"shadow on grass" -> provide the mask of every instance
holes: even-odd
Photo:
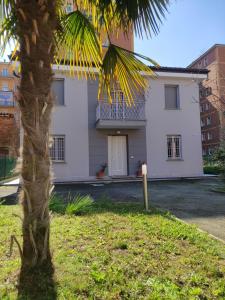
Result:
[[[54,267],[51,261],[42,268],[34,268],[28,271],[22,267],[20,273],[19,277],[18,294],[17,300],[53,300],[57,299],[56,285],[54,278]]]

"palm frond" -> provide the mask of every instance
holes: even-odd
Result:
[[[152,64],[157,65],[155,61],[144,56],[132,52],[117,46],[110,44],[104,58],[102,67],[100,71],[99,84],[99,99],[103,94],[107,94],[109,100],[112,101],[111,94],[111,88],[115,88],[115,85],[119,85],[124,94],[128,106],[134,104],[135,95],[139,92],[147,87],[148,81],[146,76],[155,76],[153,71],[140,60],[137,57],[144,59]],[[143,76],[143,71],[144,73],[145,76]]]
[[[5,52],[8,45],[9,47],[10,45],[15,43],[17,39],[16,30],[16,21],[17,21],[13,8],[13,4],[8,0],[2,1],[0,0],[1,9],[0,26],[0,53],[2,56]]]
[[[112,22],[112,18],[113,20],[118,23],[118,27],[123,28],[127,32],[133,26],[135,33],[141,37],[143,37],[143,33],[144,31],[147,35],[151,37],[152,33],[157,34],[159,31],[159,27],[162,22],[162,20],[165,16],[170,0],[119,0],[121,1],[109,0],[102,1],[94,0],[89,0],[90,4],[97,6],[101,13],[104,16],[108,23]]]
[[[94,74],[89,71],[94,66],[99,69],[102,63],[101,47],[99,39],[95,31],[94,27],[89,20],[87,16],[83,14],[78,10],[77,10],[67,15],[63,15],[60,20],[60,26],[61,30],[57,33],[56,37],[58,49],[58,62],[63,63],[69,63],[71,67],[75,66],[82,67],[87,67],[86,72],[88,71],[88,74]]]

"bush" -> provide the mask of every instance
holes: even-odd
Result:
[[[56,194],[52,194],[54,195],[50,198],[49,205],[49,209],[53,212],[61,214],[76,215],[78,215],[82,213],[93,204],[93,200],[90,195],[86,195],[82,196],[81,195],[73,196],[70,194],[64,199],[60,196]]]
[[[64,214],[65,212],[66,206],[64,202],[64,199],[60,196],[54,193],[51,197],[49,203],[49,207],[50,211],[57,213]]]
[[[65,210],[66,214],[71,215],[75,214],[75,215],[79,214],[83,212],[93,204],[93,199],[89,196],[91,195],[80,196],[82,195],[77,195],[76,197],[72,198],[71,199],[67,205]]]
[[[205,166],[204,167],[204,174],[208,174],[217,175],[222,174],[224,171],[222,167],[217,165],[207,165]]]

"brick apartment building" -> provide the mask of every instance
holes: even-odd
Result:
[[[0,155],[18,156],[19,140],[19,115],[18,108],[16,105],[15,99],[16,83],[16,79],[13,75],[13,69],[11,64],[4,62],[0,62]]]
[[[221,44],[215,44],[202,55],[193,62],[187,67],[192,68],[198,68],[200,69],[205,68],[209,70],[208,79],[204,80],[200,86],[200,102],[201,120],[202,142],[203,155],[210,155],[215,148],[219,146],[222,140],[224,140],[225,124],[225,45]]]

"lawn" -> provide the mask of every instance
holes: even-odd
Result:
[[[55,278],[57,293],[57,299],[143,299],[173,300],[186,299],[225,299],[225,252],[224,245],[191,227],[176,220],[169,214],[155,211],[151,213],[144,213],[139,205],[124,203],[115,204],[99,202],[81,216],[69,216],[53,214],[51,236],[51,244],[56,271]],[[0,205],[0,300],[16,299],[16,281],[20,264],[18,252],[16,248],[11,259],[6,255],[9,249],[9,240],[11,233],[20,237],[20,219],[11,214],[20,214],[20,206],[8,206]],[[49,299],[46,294],[45,299]]]

